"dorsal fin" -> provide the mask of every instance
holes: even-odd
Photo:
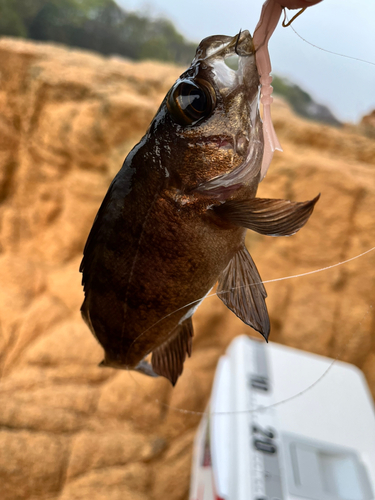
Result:
[[[233,311],[242,321],[262,334],[267,341],[270,329],[268,313],[265,301],[267,294],[257,269],[252,259],[244,245],[234,256],[220,277],[217,290],[217,295],[231,311]]]
[[[183,370],[183,366],[187,353],[190,358],[192,346],[193,327],[191,318],[188,318],[175,328],[171,336],[162,344],[152,352],[152,357],[151,361],[153,370],[156,374],[163,376],[169,379],[173,386],[175,385]]]
[[[243,201],[230,200],[214,208],[214,211],[221,217],[237,226],[244,227],[265,235],[274,236],[289,236],[295,233],[305,225],[313,211],[314,207],[320,196],[319,195],[312,200],[305,202],[295,202],[279,199],[269,199],[255,198]]]

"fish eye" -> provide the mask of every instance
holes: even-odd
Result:
[[[214,90],[208,82],[197,80],[184,80],[176,83],[171,90],[167,100],[167,107],[173,119],[181,125],[191,125],[208,116],[212,113],[216,103],[216,96]]]

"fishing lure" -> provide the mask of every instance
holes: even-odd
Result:
[[[256,62],[260,76],[261,90],[261,100],[263,107],[263,119],[264,151],[261,172],[261,180],[265,177],[272,159],[275,150],[283,151],[273,126],[270,109],[273,99],[271,95],[273,90],[271,85],[272,81],[270,74],[272,69],[270,59],[268,48],[268,43],[279,21],[283,9],[302,9],[299,13],[295,15],[288,25],[309,6],[315,5],[323,0],[267,0],[263,5],[260,19],[256,27],[253,40],[256,52]]]

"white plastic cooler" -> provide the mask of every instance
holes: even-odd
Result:
[[[210,404],[196,435],[191,483],[190,500],[373,500],[375,490],[375,417],[373,401],[362,372],[353,365],[337,361],[331,366],[333,360],[276,344],[257,341],[241,335],[233,341],[218,364]]]

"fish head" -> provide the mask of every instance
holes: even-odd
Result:
[[[259,182],[260,171],[263,152],[263,139],[262,124],[259,113],[259,76],[256,64],[254,47],[252,37],[248,31],[243,31],[234,37],[218,35],[205,38],[198,46],[195,57],[190,67],[179,77],[166,96],[148,131],[158,148],[160,160],[172,185],[185,193],[200,193],[214,198],[225,199],[245,184],[257,186]],[[238,57],[238,70],[228,66],[228,58]]]

